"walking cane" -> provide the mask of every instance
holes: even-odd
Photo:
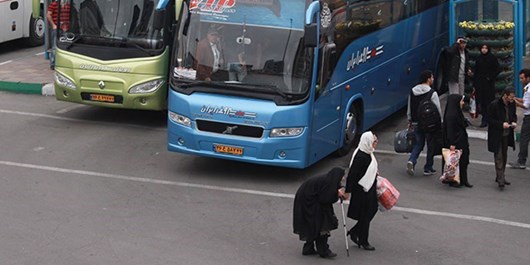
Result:
[[[348,244],[347,231],[345,219],[345,215],[344,210],[343,201],[341,198],[340,200],[342,215],[343,224],[345,240],[346,245],[347,257],[349,257],[349,248]]]

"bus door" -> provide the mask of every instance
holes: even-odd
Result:
[[[0,1],[0,21],[3,21],[0,24],[0,42],[16,39],[23,37],[24,29],[27,24],[23,22],[24,14],[24,1],[18,0],[13,0],[9,1]]]
[[[311,162],[321,159],[337,149],[339,145],[341,122],[340,123],[341,103],[341,91],[334,82],[329,82],[336,63],[336,47],[334,43],[326,43],[321,45],[319,53],[318,79],[316,88],[312,118],[313,122],[310,157]]]

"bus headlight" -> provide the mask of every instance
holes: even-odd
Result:
[[[160,79],[156,79],[158,80],[155,80],[140,84],[134,86],[129,89],[129,93],[132,94],[140,94],[151,93],[155,91],[161,87],[164,82],[164,80]]]
[[[300,135],[303,131],[303,127],[298,127],[294,128],[276,128],[272,129],[270,133],[270,137],[289,137],[296,136]]]
[[[187,127],[191,127],[191,121],[188,117],[169,111],[168,110],[169,119],[176,123],[180,124]]]
[[[58,85],[75,90],[76,88],[74,82],[65,76],[55,71],[55,81]]]

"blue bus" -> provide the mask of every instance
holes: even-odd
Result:
[[[174,41],[168,100],[168,150],[182,153],[291,168],[305,168],[333,153],[346,155],[357,142],[361,133],[405,106],[409,92],[424,69],[437,69],[439,52],[448,42],[448,3],[444,0],[325,0],[317,1],[295,0],[194,0],[177,3],[178,30]]]

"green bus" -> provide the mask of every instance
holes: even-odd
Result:
[[[67,16],[69,21],[58,21],[63,27],[58,27],[56,34],[55,81],[55,95],[58,100],[97,106],[115,108],[149,110],[163,110],[167,108],[167,79],[172,37],[172,26],[174,19],[174,1],[165,0],[133,0],[129,1],[89,0],[59,0],[59,12],[68,12],[69,14],[58,15],[59,19]]]

